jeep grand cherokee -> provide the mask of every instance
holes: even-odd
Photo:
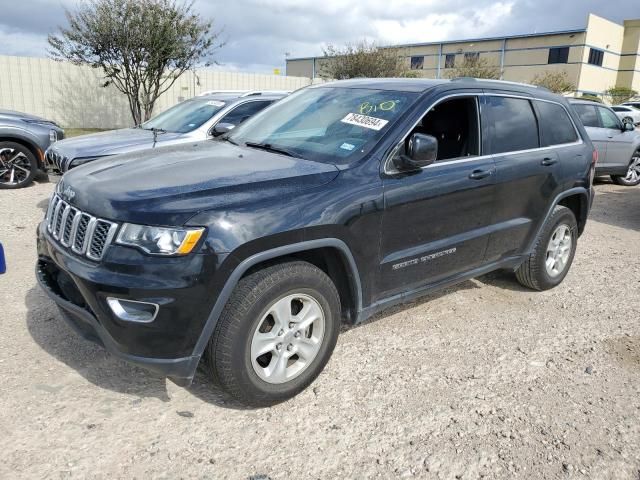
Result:
[[[473,80],[363,79],[324,84],[304,89],[266,109],[227,135],[225,141],[159,149],[117,157],[79,167],[66,174],[55,192],[38,233],[37,279],[73,327],[120,357],[168,376],[179,384],[189,384],[202,358],[213,381],[240,401],[257,407],[289,399],[310,384],[324,368],[335,346],[341,321],[358,323],[384,308],[497,269],[513,269],[519,282],[537,291],[556,287],[567,275],[590,209],[596,153],[578,117],[563,98],[543,89],[502,82]]]

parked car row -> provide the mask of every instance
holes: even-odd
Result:
[[[121,358],[163,374],[181,385],[189,385],[202,358],[213,381],[244,405],[267,406],[286,400],[306,388],[324,368],[335,346],[342,320],[358,324],[384,308],[497,269],[511,269],[522,286],[541,291],[558,286],[568,273],[593,200],[593,177],[605,173],[622,185],[637,185],[640,136],[631,123],[621,121],[611,108],[591,102],[564,98],[541,88],[490,80],[361,79],[312,86],[292,94],[211,93],[179,104],[138,127],[56,142],[47,150],[46,158],[63,176],[55,190],[37,234],[37,280],[74,328]]]
[[[53,122],[31,115],[10,111],[0,111],[0,188],[20,188],[29,185],[38,171],[43,172],[47,170],[62,174],[70,169],[109,156],[152,148],[204,140],[217,137],[229,131],[272,103],[286,96],[289,92],[275,91],[217,91],[199,96],[176,105],[137,127],[108,131],[64,140],[64,131]]]

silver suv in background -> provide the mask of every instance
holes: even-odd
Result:
[[[64,137],[64,132],[58,125],[53,122],[37,116],[10,110],[0,110],[0,189],[13,189],[25,187],[30,184],[38,171],[44,170],[44,153],[51,144]]]
[[[195,97],[180,103],[136,127],[114,130],[72,138],[59,142],[45,153],[48,165],[53,172],[63,173],[72,168],[109,156],[152,148],[212,139],[229,131],[263,109],[286,95],[286,93],[236,92],[227,92]]]
[[[596,167],[596,175],[610,175],[613,181],[619,185],[632,186],[640,184],[640,132],[636,130],[632,123],[622,122],[611,108],[593,101],[574,99],[570,99],[569,101],[578,114],[583,123],[590,138],[598,152],[598,161]]]

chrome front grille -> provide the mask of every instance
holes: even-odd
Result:
[[[53,238],[64,247],[69,248],[76,253],[97,261],[101,260],[118,227],[117,223],[94,217],[72,206],[66,202],[58,195],[54,194],[49,205],[46,216],[46,228]]]
[[[55,151],[52,149],[48,149],[45,155],[45,159],[48,164],[55,169],[63,173],[67,170],[68,164],[68,158]]]

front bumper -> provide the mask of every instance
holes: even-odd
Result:
[[[195,348],[216,299],[216,276],[222,257],[209,254],[194,254],[178,258],[159,258],[147,256],[133,249],[111,245],[100,263],[91,262],[68,251],[57,243],[41,225],[38,230],[38,260],[36,271],[37,282],[61,310],[64,318],[74,330],[86,338],[102,345],[117,357],[161,374],[183,386],[191,382],[201,355]],[[150,323],[125,322],[112,312],[105,300],[109,297],[160,304],[156,318]]]

